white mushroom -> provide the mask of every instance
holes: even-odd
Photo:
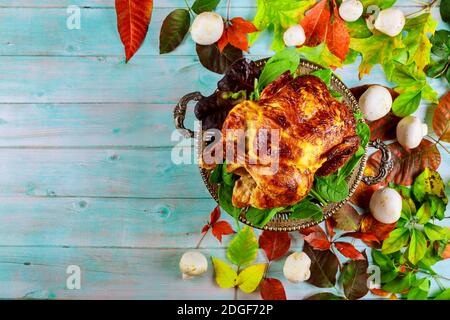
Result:
[[[203,12],[196,17],[191,27],[191,34],[192,38],[197,44],[204,45],[210,45],[214,43],[219,40],[223,33],[224,29],[224,23],[222,17],[218,14],[214,12]]]
[[[372,85],[363,93],[359,99],[359,106],[366,120],[373,121],[379,119],[385,116],[391,110],[392,104],[392,97],[389,91],[385,87],[378,85]]]
[[[394,223],[399,220],[401,214],[402,206],[402,199],[399,193],[395,190],[391,188],[378,189],[380,190],[375,191],[370,200],[370,204],[369,205],[372,216],[378,221],[382,223],[389,224]]]
[[[403,13],[400,9],[394,8],[389,8],[379,12],[378,16],[375,21],[374,26],[377,30],[383,33],[392,37],[397,36],[402,31],[405,24],[405,17]]]
[[[363,12],[363,5],[360,1],[356,0],[344,0],[340,6],[339,9],[339,14],[342,19],[346,21],[351,22],[355,21],[360,18]]]
[[[303,252],[294,252],[293,254],[289,255],[286,259],[283,269],[284,276],[291,282],[296,283],[303,281],[308,280],[310,276],[310,269],[311,261],[308,255]]]
[[[422,139],[428,132],[428,128],[426,124],[424,124],[421,120],[414,116],[407,116],[400,121],[397,126],[396,130],[397,140],[404,148],[408,149],[412,149],[417,147],[421,143]]]
[[[286,30],[283,35],[283,38],[285,45],[289,47],[294,46],[298,46],[303,45],[306,39],[305,33],[303,27],[300,25],[293,25]]]
[[[183,279],[189,279],[194,276],[199,275],[207,271],[208,265],[207,259],[201,252],[197,251],[186,251],[182,256],[179,263],[180,270],[182,274]]]

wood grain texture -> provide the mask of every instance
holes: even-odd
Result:
[[[219,289],[214,283],[211,268],[204,276],[188,281],[182,281],[178,269],[178,261],[184,251],[196,246],[201,228],[215,204],[204,187],[195,165],[178,166],[171,162],[171,147],[177,143],[171,140],[173,129],[172,109],[179,98],[190,91],[200,91],[205,94],[212,93],[220,76],[203,69],[194,53],[194,45],[189,36],[179,48],[169,55],[158,56],[158,36],[161,22],[172,9],[185,6],[183,0],[156,1],[148,36],[140,50],[128,65],[124,63],[123,50],[116,29],[114,1],[108,0],[1,0],[0,6],[0,298],[89,299],[138,299],[232,299],[234,290]],[[349,87],[367,83],[387,84],[382,70],[376,66],[361,82],[357,77],[357,63],[335,71]],[[322,290],[303,284],[290,284],[283,278],[281,260],[271,267],[270,275],[284,281],[289,299],[301,299]],[[66,267],[72,264],[80,265],[82,272],[82,290],[66,290]],[[250,19],[256,11],[254,0],[232,1],[231,15]],[[202,252],[223,258],[229,237],[221,245],[209,234],[202,245]],[[268,47],[272,37],[265,32],[250,51],[253,59],[272,55]],[[74,4],[81,8],[81,30],[66,29],[67,7]],[[450,178],[450,156],[442,151],[443,161],[439,170],[447,183]],[[430,123],[434,106],[423,103],[416,115]],[[418,3],[410,0],[399,0],[397,4],[406,13],[418,11]],[[434,79],[431,84],[441,95],[450,89],[447,83]],[[436,271],[450,278],[449,261],[438,263]],[[297,232],[293,234],[293,250],[301,250],[302,242]],[[250,295],[238,293],[239,299],[260,298],[258,292]],[[226,2],[222,0],[218,12],[224,15]],[[433,8],[433,16],[439,18],[438,10]],[[438,28],[449,28],[440,21]],[[450,226],[450,220],[446,219],[443,225]],[[191,114],[187,125],[192,126]],[[261,253],[257,261],[264,261]]]

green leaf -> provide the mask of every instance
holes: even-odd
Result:
[[[232,197],[233,187],[230,186],[225,184],[220,184],[218,190],[218,197],[220,206],[229,214],[233,217],[237,218],[241,212],[241,209],[239,208],[234,207],[232,203]]]
[[[448,228],[444,228],[434,224],[428,223],[424,225],[424,232],[428,239],[432,241],[443,240],[449,240],[450,236],[450,231]]]
[[[218,184],[222,182],[222,164],[218,164],[210,173],[209,182],[213,184]]]
[[[305,11],[314,5],[316,1],[312,0],[257,0],[257,11],[253,21],[253,23],[258,30],[262,31],[266,29],[272,29],[274,33],[273,41],[271,46],[271,50],[277,51],[281,50],[285,47],[283,39],[283,34],[285,30],[291,26],[299,23],[304,16]],[[253,44],[259,36],[260,32],[249,34],[249,40],[250,44]]]
[[[432,53],[439,57],[443,59],[448,60],[448,56],[450,55],[450,31],[446,30],[438,30],[433,36],[431,39],[432,47]]]
[[[316,176],[315,179],[314,190],[323,198],[327,201],[332,202],[338,202],[344,200],[348,196],[349,192],[348,186],[344,178],[339,176],[335,174],[331,174],[331,175],[323,177]]]
[[[445,216],[446,204],[442,199],[434,195],[428,195],[427,198],[428,202],[430,203],[431,213],[434,218],[436,218],[440,220],[444,219]]]
[[[440,7],[440,13],[443,21],[447,23],[450,23],[450,0],[441,0]]]
[[[392,7],[396,2],[396,0],[361,0],[362,5],[363,3],[364,8],[366,8],[372,5],[379,7],[381,9],[386,9]]]
[[[410,230],[406,228],[400,228],[393,230],[390,234],[388,238],[383,241],[382,250],[382,254],[387,254],[399,251],[401,249],[408,243],[410,236]]]
[[[437,171],[432,170],[428,168],[424,168],[426,169],[418,176],[416,178],[413,184],[413,193],[417,201],[422,202],[424,201],[425,195],[434,195],[442,199],[445,203],[449,202],[447,201],[447,196],[446,196],[444,183],[440,175]]]
[[[404,117],[409,115],[415,112],[418,108],[420,104],[422,97],[422,91],[413,90],[413,91],[403,93],[398,96],[394,101],[392,106],[392,110],[395,115],[399,117]]]
[[[237,178],[233,173],[229,173],[227,170],[227,166],[225,161],[224,164],[221,166],[222,170],[221,175],[222,173],[222,179],[223,183],[229,186],[234,186],[235,182],[237,179]]]
[[[326,44],[322,42],[319,46],[313,47],[303,46],[297,50],[303,58],[318,64],[326,68],[331,67],[341,67],[342,63],[340,59],[330,52]],[[350,50],[348,55],[349,61],[344,61],[350,63],[352,59],[356,59],[356,54],[354,50]]]
[[[438,262],[442,260],[442,259],[437,252],[436,254],[434,247],[434,243],[432,242],[427,249],[425,256],[422,259],[418,264],[419,267],[423,269],[428,270],[433,273],[431,267]]]
[[[284,207],[275,208],[269,209],[260,209],[252,207],[249,207],[245,215],[246,219],[251,222],[254,226],[258,227],[262,227],[268,223],[277,213],[285,209]]]
[[[410,243],[408,249],[408,258],[411,263],[416,264],[423,258],[426,252],[427,246],[427,241],[424,235],[421,231],[418,230],[413,228],[411,231],[411,238]]]
[[[369,28],[368,30],[367,24],[364,18],[363,19],[362,17],[357,20],[352,22],[345,22],[346,26],[351,38],[366,38],[371,37],[372,33]]]
[[[287,71],[289,71],[293,74],[297,69],[300,62],[300,56],[295,48],[287,48],[273,55],[266,63],[262,71],[258,81],[258,89],[261,90],[266,86],[278,78],[282,74]]]
[[[345,178],[349,176],[350,176],[354,169],[358,164],[363,156],[364,156],[365,152],[364,148],[360,146],[357,151],[347,163],[339,169],[339,176]]]
[[[240,230],[233,240],[231,241],[227,250],[227,258],[234,264],[240,267],[245,266],[251,263],[256,259],[258,247],[258,242],[256,238],[252,228],[247,226]]]
[[[448,288],[444,290],[437,295],[434,299],[435,300],[450,300],[450,288]]]
[[[359,136],[361,141],[360,144],[363,147],[365,147],[368,143],[370,139],[370,129],[368,125],[365,121],[358,121],[357,123],[356,132],[358,136]]]
[[[407,273],[405,274],[399,275],[398,277],[382,286],[382,290],[394,293],[401,293],[405,291],[410,288],[412,283],[415,279],[415,276],[411,273]]]
[[[408,56],[407,64],[415,63],[419,71],[422,70],[430,63],[430,56],[432,45],[427,35],[435,32],[438,21],[434,20],[430,13],[425,13],[423,14],[406,20],[406,23],[403,30],[408,32],[403,41],[407,48]]]
[[[322,292],[313,295],[305,299],[306,300],[345,300],[345,298],[340,296],[338,296],[332,293],[326,292]]]
[[[382,252],[378,250],[374,249],[372,251],[372,258],[375,264],[380,267],[381,271],[385,272],[390,271],[395,268],[394,263],[391,258],[386,255],[382,254]]]
[[[369,274],[368,276],[367,269],[368,267],[367,256],[365,260],[352,260],[344,264],[340,278],[343,286],[345,296],[350,300],[354,300],[359,299],[363,297],[368,293],[369,289],[367,285]],[[366,255],[364,251],[364,256]]]
[[[323,213],[322,208],[308,200],[302,200],[302,201],[292,207],[292,212],[289,216],[290,219],[312,219],[316,221],[320,221],[323,217]]]
[[[193,4],[191,8],[196,14],[200,14],[200,13],[208,11],[212,11],[216,9],[216,8],[220,2],[220,0],[196,0]]]
[[[310,75],[316,76],[317,77],[321,79],[327,86],[329,88],[331,87],[332,71],[329,69],[322,69],[310,73]]]
[[[423,279],[420,279],[415,282],[410,290],[407,295],[407,299],[410,300],[425,300],[427,299],[430,288],[430,280],[425,278],[421,278]]]
[[[238,276],[237,280],[237,284],[240,289],[246,293],[250,293],[256,290],[262,279],[264,275],[266,268],[266,264],[256,264],[248,267],[241,271]]]
[[[224,288],[232,288],[236,286],[237,277],[237,273],[236,272],[232,267],[222,260],[218,258],[212,257],[212,260],[215,272],[215,280],[219,287]]]
[[[438,61],[432,61],[430,65],[427,67],[426,72],[427,76],[433,78],[438,78],[442,76],[445,76],[445,74],[449,66],[449,64],[448,60],[442,60]]]
[[[184,9],[175,9],[163,21],[160,33],[160,42],[159,46],[160,54],[168,53],[176,49],[184,39],[186,35],[189,30],[190,24],[190,15],[188,10]]]
[[[431,215],[430,204],[427,202],[426,202],[422,204],[422,205],[419,209],[416,214],[416,218],[418,219],[417,223],[421,224],[425,224],[426,223],[431,219]]]

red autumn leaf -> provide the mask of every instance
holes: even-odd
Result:
[[[325,224],[327,232],[330,238],[333,238],[335,236],[336,232],[334,230],[335,226],[336,228],[336,223],[334,219],[328,218],[330,219],[325,220]]]
[[[329,250],[331,246],[331,243],[327,238],[326,234],[322,232],[313,232],[308,235],[304,237],[304,240],[313,248],[317,250]]]
[[[371,233],[353,232],[349,232],[351,233],[345,233],[340,236],[340,238],[345,237],[349,237],[357,239],[364,241],[371,241],[380,242],[380,241],[375,234]]]
[[[286,300],[286,295],[284,287],[280,280],[273,278],[266,278],[261,281],[260,285],[260,289],[261,297],[265,300]]]
[[[355,248],[351,243],[343,242],[335,242],[334,244],[337,250],[344,256],[353,260],[365,260],[365,259],[364,255]]]
[[[222,240],[222,236],[225,235],[234,234],[235,232],[232,228],[230,224],[226,221],[218,221],[217,223],[212,226],[212,233],[219,241],[220,243]]]
[[[387,145],[392,154],[393,165],[393,170],[389,173],[385,181],[385,184],[392,182],[399,184],[408,186],[411,185],[417,175],[422,172],[426,167],[435,170],[440,166],[441,158],[439,151],[434,143],[424,139],[417,148],[410,150],[406,150],[397,142]],[[368,166],[375,170],[379,167],[382,152],[378,151],[371,155],[367,163]]]
[[[385,224],[380,222],[373,218],[372,214],[368,214],[363,217],[360,231],[363,233],[367,233],[375,235],[379,242],[374,241],[367,241],[363,240],[367,245],[373,248],[381,248],[380,242],[386,239],[389,235],[391,231],[395,229],[396,223],[389,224]]]
[[[274,232],[265,230],[259,237],[259,246],[264,250],[269,261],[277,260],[283,256],[287,253],[289,249],[291,244],[291,240],[287,232]]]
[[[373,288],[369,290],[373,293],[372,294],[382,297],[387,297],[392,293],[382,290],[383,289]]]
[[[350,38],[346,25],[339,15],[338,8],[335,1],[323,0],[318,3],[306,14],[304,19],[300,22],[305,31],[306,40],[305,45],[314,47],[325,41],[330,51],[336,56],[342,60],[344,60],[349,50]]]
[[[445,260],[445,259],[449,259],[450,257],[450,244],[447,244],[443,252],[442,253],[441,257]]]
[[[247,34],[250,33],[257,32],[258,30],[252,23],[240,17],[234,17],[229,22],[225,22],[224,32],[218,42],[218,47],[221,53],[227,45],[230,44],[236,48],[240,49],[244,51],[248,51],[248,43]]]
[[[341,230],[346,231],[355,231],[359,229],[362,217],[356,210],[356,209],[349,204],[345,204],[331,217],[335,222],[335,227]]]
[[[146,36],[151,18],[153,6],[153,0],[115,0],[115,4],[117,19],[117,25],[121,40],[125,48],[126,62],[130,60],[140,47]]]
[[[450,142],[450,92],[442,97],[437,107],[434,112],[432,126],[433,124],[433,129],[435,133],[441,140],[446,142]]]
[[[330,24],[328,29],[327,34],[326,42],[329,49],[332,53],[343,61],[344,61],[347,54],[349,50],[350,40],[350,36],[345,23],[339,15],[338,8],[334,0],[333,5],[334,7],[333,12],[334,14],[330,21]]]
[[[222,237],[223,235],[227,235],[235,233],[230,224],[226,221],[218,221],[221,215],[220,208],[219,206],[216,206],[213,210],[210,215],[210,220],[202,229],[202,233],[204,233],[208,232],[210,228],[212,229],[212,233],[220,242],[222,241]]]
[[[305,228],[299,231],[302,234],[306,236],[312,233],[317,232],[322,233],[326,238],[326,235],[322,228],[318,225],[316,225],[311,227]]]

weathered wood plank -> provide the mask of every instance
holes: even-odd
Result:
[[[51,8],[47,9],[27,8],[0,8],[0,30],[2,30],[2,38],[0,42],[0,55],[50,55],[73,56],[85,55],[110,56],[123,57],[123,47],[120,41],[116,26],[116,13],[112,8],[102,9],[85,8],[81,10],[81,29],[69,30],[66,26],[66,20],[69,15],[65,8]],[[159,31],[163,20],[172,9],[167,8],[155,9],[146,41],[140,49],[136,56],[159,54]],[[261,55],[271,54],[269,47],[272,35],[264,31],[261,36],[250,50],[250,54]],[[195,55],[195,45],[188,34],[184,43],[169,55]],[[240,16],[251,20],[255,13],[255,8],[234,8],[233,15]],[[435,19],[440,20],[439,8],[434,8],[432,12]],[[222,8],[217,11],[225,17],[227,8]],[[449,28],[441,20],[438,28]],[[418,10],[414,8],[409,10],[403,10],[406,12]]]
[[[98,248],[70,248],[48,247],[33,248],[29,247],[0,247],[0,294],[1,298],[88,299],[205,299],[233,299],[234,289],[221,289],[214,282],[211,262],[208,261],[209,269],[205,275],[188,280],[181,280],[178,268],[178,261],[185,249],[120,249]],[[316,288],[306,283],[294,284],[288,282],[282,274],[283,261],[279,261],[272,264],[268,275],[280,279],[285,286],[288,299],[302,299],[318,292],[330,290]],[[67,276],[66,271],[69,265],[78,265],[81,270],[81,290],[67,290],[66,285]],[[202,249],[204,255],[225,258],[225,249]],[[260,299],[258,290],[252,294],[245,294],[238,291],[238,299]],[[448,275],[448,269],[445,262],[439,262],[435,271],[444,275]],[[261,252],[257,261],[264,262],[263,254]]]
[[[81,150],[75,149],[0,149],[0,176],[2,180],[0,187],[0,194],[4,196],[24,194],[35,196],[73,196],[90,197],[94,196],[107,197],[158,198],[210,198],[209,194],[202,184],[200,175],[195,164],[189,165],[176,165],[171,160],[171,149],[122,150],[96,149]]]
[[[125,104],[0,104],[0,146],[62,146],[66,147],[75,146],[104,146],[115,147],[119,146],[150,147],[157,147],[174,145],[175,141],[170,140],[175,127],[173,121],[173,111],[174,105],[158,104]],[[186,124],[193,128],[193,113],[188,113]]]

